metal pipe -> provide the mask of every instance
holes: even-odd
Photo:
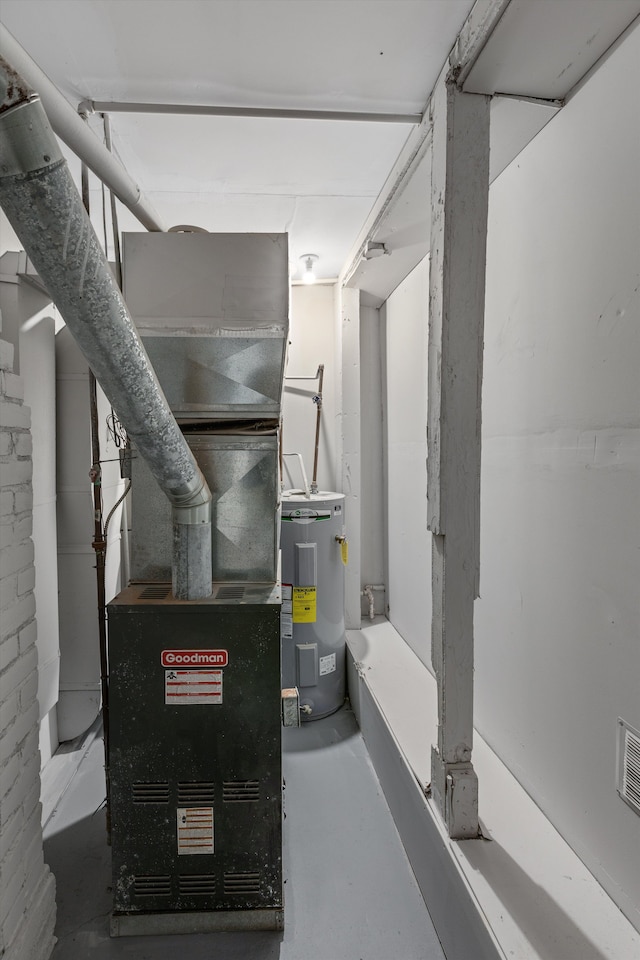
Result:
[[[373,621],[375,614],[375,604],[374,591],[384,592],[386,588],[381,584],[366,584],[361,592],[361,595],[367,598],[369,606],[369,619]]]
[[[311,490],[309,486],[303,459],[302,454],[295,452],[290,453],[283,453],[282,457],[296,457],[298,460],[303,482],[304,494],[307,499],[311,499]]]
[[[80,103],[78,109],[83,112],[113,113],[118,112],[149,114],[231,117],[279,119],[344,121],[351,122],[374,122],[419,125],[422,120],[422,114],[402,114],[356,111],[317,110],[291,108],[271,108],[169,103],[106,101],[95,101],[87,99]]]
[[[106,620],[106,538],[103,531],[102,518],[102,487],[97,400],[97,385],[94,373],[90,370],[89,379],[92,461],[90,475],[92,484],[94,505],[94,538],[92,542],[96,560],[96,572],[100,673],[102,705],[104,762],[106,793],[106,827],[108,843],[111,839],[111,791],[109,735],[110,731],[107,639]]]
[[[10,99],[15,85],[15,74],[19,75],[31,91],[38,91],[53,130],[115,194],[121,202],[127,206],[138,220],[150,231],[165,231],[165,226],[139,187],[115,158],[96,137],[67,100],[7,29],[4,25],[0,24],[0,55],[12,67],[5,77],[8,81]],[[12,100],[7,98],[4,88],[0,88],[0,100],[10,105]]]
[[[312,479],[310,492],[314,494],[318,492],[317,476],[320,434],[321,413],[323,396],[322,397],[324,372],[324,364],[319,364],[316,374],[312,376],[295,377],[291,376],[285,377],[285,381],[290,380],[302,381],[309,380],[318,381],[318,392],[311,397],[317,407],[313,469]]]
[[[38,96],[16,102],[13,91],[0,108],[0,201],[12,225],[123,425],[172,505],[174,537],[173,593],[179,599],[200,599],[211,595],[211,492],[171,412],[92,227]],[[5,90],[13,89],[15,74],[0,58],[0,80]]]
[[[96,576],[100,673],[102,704],[104,762],[106,793],[106,827],[108,843],[111,839],[111,792],[109,734],[110,730],[109,715],[108,659],[107,648],[106,609],[106,537],[103,532],[102,519],[102,487],[97,398],[97,386],[95,375],[89,370],[89,392],[92,464],[89,475],[92,483],[94,510],[94,535],[92,543],[96,560]],[[83,162],[81,172],[82,200],[85,211],[90,216],[89,184],[88,169]]]
[[[115,274],[120,290],[123,290],[122,271],[122,262],[116,203],[116,198],[113,191],[109,189],[111,219],[114,249]],[[103,123],[106,149],[112,154],[111,127],[109,117],[105,115],[103,118]],[[105,245],[105,256],[108,251]]]
[[[313,397],[313,401],[316,405],[317,409],[315,437],[314,456],[311,490],[314,494],[318,492],[317,476],[318,466],[322,402],[323,398],[322,393],[323,388],[324,364],[320,364],[318,368],[318,393]]]

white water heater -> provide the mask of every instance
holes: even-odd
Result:
[[[346,562],[345,497],[340,493],[320,492],[307,496],[298,490],[285,492],[282,496],[282,522],[281,533],[283,605],[281,619],[282,653],[282,687],[297,687],[299,691],[302,720],[318,719],[336,711],[342,706],[345,696],[344,566]]]

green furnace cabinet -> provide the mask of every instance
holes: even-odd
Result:
[[[113,884],[112,936],[253,929],[281,929],[283,925],[282,866],[282,805],[280,688],[280,590],[272,584],[215,584],[211,599],[203,601],[175,601],[167,584],[129,586],[109,604],[109,724]]]

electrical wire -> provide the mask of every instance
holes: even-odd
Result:
[[[106,190],[104,182],[101,182],[102,200],[102,215],[103,235],[103,239],[105,255],[108,259],[108,237],[107,233],[106,210]]]
[[[112,408],[110,413],[106,419],[106,424],[109,435],[118,449],[125,446],[128,440],[128,437],[125,429]]]
[[[105,558],[106,556],[108,541],[108,528],[113,515],[118,507],[123,501],[131,489],[131,482],[129,479],[124,491],[120,497],[116,502],[110,511],[105,521],[104,528],[104,546]]]

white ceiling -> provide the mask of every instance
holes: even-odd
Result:
[[[477,61],[465,80],[464,87],[466,92],[498,93],[552,99],[565,97],[640,12],[640,4],[635,0],[517,0],[511,0]]]
[[[420,114],[475,0],[76,0],[0,0],[0,19],[76,108],[81,100],[159,102],[229,106]],[[428,250],[428,152],[416,165],[379,222],[380,191],[392,184],[399,155],[406,156],[419,132],[415,125],[404,123],[164,115],[111,113],[114,149],[167,225],[190,223],[215,231],[289,231],[291,267],[295,272],[304,253],[318,254],[318,276],[333,279],[348,265],[375,221],[372,237],[387,244],[393,256],[361,263],[351,280],[381,301]],[[466,91],[507,94],[492,103],[491,174],[494,178],[558,111],[558,106],[516,98],[564,98],[640,12],[640,0],[511,0],[464,83]],[[92,216],[100,230],[101,200],[98,182],[93,181]],[[121,229],[143,229],[129,212],[119,205]],[[102,139],[102,119],[95,114],[89,122]],[[79,178],[79,162],[67,152],[73,172]],[[479,7],[489,10],[498,0],[479,0]]]
[[[613,50],[617,42],[627,29],[640,29],[640,0],[511,0],[462,84],[466,92],[492,94],[490,141],[490,179],[491,183],[559,111],[563,101],[571,96],[591,70]],[[369,261],[355,257],[347,267],[345,276],[349,286],[360,287],[370,304],[378,307],[429,251],[430,233],[429,213],[425,199],[430,193],[430,153],[427,149],[404,177],[401,185],[379,219],[370,216],[361,234],[384,245],[390,255]]]
[[[141,101],[396,113],[420,113],[474,0],[90,0],[1,0],[0,19],[74,105],[83,99]],[[112,114],[114,149],[167,224],[192,223],[214,231],[289,231],[291,264],[308,251],[319,255],[318,275],[336,277],[411,128],[409,124]],[[142,229],[127,211],[121,210],[121,227]],[[92,127],[101,134],[99,118],[92,118]]]

